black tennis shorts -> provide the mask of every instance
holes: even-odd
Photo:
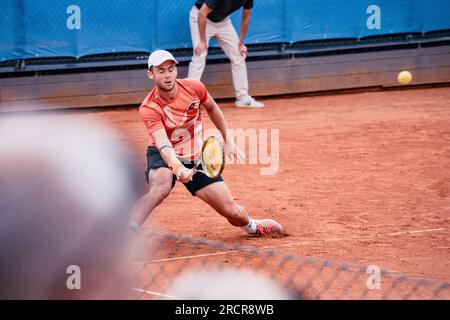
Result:
[[[188,182],[184,184],[185,186],[194,197],[196,192],[204,187],[215,182],[224,181],[220,175],[218,178],[214,179],[211,178],[202,173],[198,173],[193,176],[193,180]],[[145,176],[147,183],[149,183],[148,176],[151,169],[156,169],[162,167],[168,168],[168,166],[165,162],[161,156],[159,152],[156,147],[148,146],[147,153],[147,168],[145,172]],[[193,168],[196,164],[193,162],[188,164],[184,163],[184,166],[188,168]],[[173,174],[172,188],[175,186],[176,178]],[[198,169],[202,169],[201,165],[199,165]]]

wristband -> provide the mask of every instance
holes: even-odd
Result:
[[[176,171],[179,167],[183,166],[181,162],[176,158],[174,159],[169,160],[167,164],[168,164],[169,169],[171,170],[174,175],[176,175]],[[161,153],[161,151],[165,148],[169,148],[173,150],[173,147],[170,145],[162,145],[164,146],[160,147],[158,151]]]

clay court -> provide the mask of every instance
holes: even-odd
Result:
[[[238,109],[228,100],[219,102],[231,129],[279,129],[279,171],[274,175],[260,175],[261,165],[227,165],[223,175],[235,198],[254,218],[274,218],[284,226],[289,235],[277,238],[256,238],[231,225],[201,200],[191,196],[181,183],[177,183],[170,196],[156,209],[145,223],[143,228],[187,236],[201,238],[283,253],[364,267],[374,264],[385,270],[420,279],[450,281],[450,220],[450,110],[448,106],[450,91],[448,87],[436,87],[365,92],[337,92],[323,95],[271,97],[263,100],[267,107],[260,110]],[[141,175],[138,187],[141,195],[148,190],[144,177],[146,163],[147,133],[139,117],[138,105],[120,108],[76,109],[42,112],[37,117],[104,122],[119,131],[121,140],[116,142],[132,149],[132,164]],[[164,279],[157,287],[145,288],[161,292],[181,269],[224,262],[244,268],[255,268],[251,259],[244,258],[244,252],[225,257],[217,254],[218,249],[169,243],[158,254],[158,258],[180,259],[162,269]],[[138,258],[139,280],[142,288],[154,269],[144,270],[153,259],[149,250]],[[264,267],[271,274],[286,276],[295,272],[294,268],[282,270],[278,264],[269,259],[264,261]],[[213,127],[204,111],[205,128]],[[155,296],[140,293],[137,298],[151,299]],[[19,113],[4,114],[5,118],[23,116]],[[318,297],[337,298],[332,294]],[[363,298],[351,294],[349,298]]]
[[[271,217],[282,223],[289,235],[281,238],[254,238],[231,226],[208,206],[190,195],[179,182],[171,194],[146,222],[144,227],[185,235],[261,248],[268,247],[277,251],[364,266],[377,264],[380,268],[416,277],[449,281],[450,259],[450,110],[448,106],[450,91],[448,87],[338,94],[315,96],[287,96],[262,100],[268,105],[262,110],[235,109],[229,101],[219,101],[231,129],[280,129],[280,162],[278,174],[271,176],[260,176],[260,165],[230,165],[226,167],[223,176],[237,201],[246,208],[253,217]],[[102,121],[114,127],[122,133],[121,143],[135,150],[134,166],[143,173],[146,165],[147,134],[138,114],[137,105],[129,108],[61,111],[50,114],[55,117]],[[143,174],[139,190],[145,193],[147,187]],[[206,127],[212,127],[208,121]]]

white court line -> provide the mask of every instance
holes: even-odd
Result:
[[[218,255],[222,255],[235,252],[238,252],[238,250],[232,250],[230,251],[224,251],[206,254],[202,254],[196,255],[187,256],[171,258],[161,259],[157,260],[153,260],[150,262],[161,262],[177,260],[193,258],[202,257],[213,256]],[[138,263],[140,262],[136,262],[134,263]]]
[[[162,297],[176,300],[180,300],[180,298],[174,296],[161,293],[148,290],[136,288],[133,288],[133,290],[144,293],[158,296]]]
[[[428,233],[426,232],[444,231],[446,228],[435,228],[433,229],[427,229],[406,231],[390,233],[386,234],[368,235],[358,237],[344,238],[335,238],[318,240],[298,242],[284,244],[280,245],[270,246],[263,246],[262,248],[268,249],[284,247],[291,247],[298,246],[315,244],[327,242],[347,241],[358,240],[364,238],[376,238],[390,236],[395,236],[413,234]],[[183,256],[172,258],[163,259],[146,261],[142,261],[134,262],[134,264],[150,263],[157,262],[163,262],[168,261],[199,258],[212,256],[217,255],[222,255],[241,251],[237,250],[231,250],[229,251],[224,251],[206,254]]]
[[[387,234],[387,236],[392,236],[406,234],[424,233],[427,232],[442,231],[445,229],[443,228],[438,228],[436,229],[426,229],[422,230],[408,231],[399,232],[391,233]]]
[[[426,233],[429,232],[442,231],[446,230],[443,228],[437,228],[433,229],[428,229],[408,231],[397,232],[385,234],[371,235],[364,235],[359,237],[343,238],[336,238],[320,240],[295,243],[290,243],[277,246],[280,247],[288,247],[304,245],[321,243],[325,242],[348,241],[355,240],[359,240],[363,238],[372,238],[388,236],[396,236],[401,235]],[[274,247],[276,246],[271,246]]]

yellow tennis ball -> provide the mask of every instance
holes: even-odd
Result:
[[[412,78],[412,74],[408,71],[403,71],[399,73],[397,77],[398,82],[402,84],[407,84],[411,82]]]

